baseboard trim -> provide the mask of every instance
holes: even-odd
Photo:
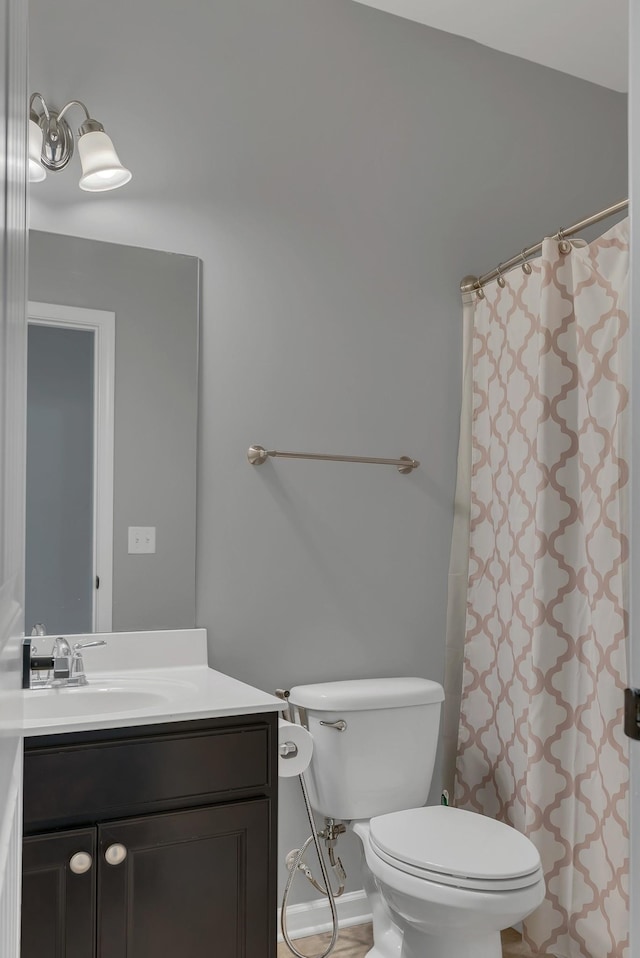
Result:
[[[290,905],[287,909],[287,928],[290,938],[300,938],[323,933],[332,929],[331,912],[328,899],[317,899],[294,905]],[[336,899],[339,927],[343,928],[366,923],[372,920],[364,890],[359,890],[347,893]],[[278,909],[278,942],[284,941],[281,930],[281,909]]]

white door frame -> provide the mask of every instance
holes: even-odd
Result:
[[[631,1],[629,38],[630,76],[629,117],[631,244],[630,276],[631,286],[630,328],[631,334],[631,502],[629,590],[630,600],[629,653],[629,687],[640,688],[640,402],[640,227],[637,218],[640,214],[640,112],[640,10],[637,3]],[[630,740],[629,744],[631,772],[630,805],[630,831],[631,835],[630,864],[630,956],[640,955],[640,909],[636,906],[640,898],[640,742]]]
[[[93,548],[93,632],[110,632],[112,628],[113,565],[114,414],[115,394],[115,312],[28,301],[28,323],[32,325],[53,326],[94,332],[94,448],[93,461],[94,491],[93,514],[94,539]],[[96,575],[100,580],[99,589],[95,589]]]
[[[27,132],[27,4],[18,0],[0,0],[0,54],[3,64],[0,79],[0,97],[3,103],[0,119],[0,152],[4,183],[0,192],[0,415],[0,713],[2,730],[0,734],[0,954],[5,958],[19,958],[21,876],[22,766],[22,705],[15,691],[20,687],[21,639],[24,632],[23,600],[24,596],[24,474],[26,387],[27,194],[26,172]]]

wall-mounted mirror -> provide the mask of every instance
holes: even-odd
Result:
[[[195,626],[195,569],[198,358],[201,262],[193,257],[46,233],[30,231],[27,453],[26,632],[41,624],[49,634],[186,628]]]

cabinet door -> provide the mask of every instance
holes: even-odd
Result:
[[[23,851],[22,937],[21,958],[95,958],[96,844],[96,829],[89,828],[32,837],[24,840]]]
[[[133,819],[98,826],[100,866],[98,900],[98,958],[156,958],[173,955],[182,958],[269,958],[273,953],[271,911],[276,906],[271,900],[269,877],[269,800],[255,800]]]

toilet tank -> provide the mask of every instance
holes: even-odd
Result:
[[[437,747],[443,689],[438,683],[423,678],[392,678],[388,679],[362,679],[297,686],[291,689],[289,703],[296,707],[298,720],[307,726],[314,739],[313,757],[305,778],[313,808],[324,816],[343,820],[366,819],[389,812],[425,805],[430,789]]]

